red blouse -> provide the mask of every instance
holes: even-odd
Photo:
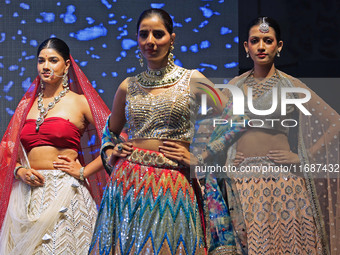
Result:
[[[23,127],[20,135],[20,139],[26,151],[29,152],[33,148],[39,146],[51,146],[59,148],[67,148],[72,149],[78,152],[80,147],[80,140],[81,134],[78,128],[72,123],[70,121],[60,117],[51,117],[45,119],[43,124],[40,126],[39,131],[36,131],[36,120],[32,119],[27,119]]]

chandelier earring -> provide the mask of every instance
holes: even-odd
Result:
[[[43,79],[40,79],[40,83],[41,91],[44,90],[44,86],[42,80]]]
[[[250,56],[249,52],[246,52],[246,58],[249,58]]]
[[[280,51],[277,52],[277,57],[280,57]]]
[[[173,56],[174,56],[172,52],[174,50],[174,46],[172,45],[171,45],[169,50],[168,61],[169,63],[173,64],[174,63],[174,59]]]
[[[63,88],[67,88],[68,90],[68,71],[66,71],[63,76]]]
[[[144,65],[143,56],[139,47],[138,48],[138,55],[140,66],[143,67]]]

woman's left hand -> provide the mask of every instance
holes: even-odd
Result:
[[[159,146],[159,151],[163,153],[167,158],[171,159],[183,164],[183,165],[190,166],[190,153],[187,148],[174,142],[167,141],[163,141],[163,146]]]
[[[245,158],[243,153],[241,152],[236,152],[235,159],[234,157],[234,162],[233,162],[236,167],[241,163],[243,162]]]
[[[78,179],[79,179],[80,175],[80,169],[82,166],[79,162],[78,160],[74,160],[67,156],[63,155],[59,155],[58,158],[59,160],[53,162],[53,166],[57,169],[67,173],[72,176]]]
[[[271,150],[267,155],[268,157],[276,163],[281,164],[299,164],[300,162],[300,160],[297,154],[292,152],[293,151],[277,150]]]

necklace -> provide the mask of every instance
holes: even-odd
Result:
[[[145,71],[141,73],[136,76],[139,83],[142,88],[150,89],[153,88],[158,88],[167,87],[173,85],[178,82],[179,79],[184,75],[185,71],[185,69],[175,65],[174,64],[169,62],[166,67],[159,69],[149,69],[149,68]]]
[[[274,84],[276,84],[280,78],[280,77],[276,69],[273,75],[263,83],[259,82],[261,83],[256,82],[255,78],[254,77],[254,69],[251,73],[247,78],[245,82],[246,86],[252,88],[252,96],[253,98],[257,98],[263,95],[264,93],[273,88]]]
[[[62,97],[64,97],[69,90],[68,83],[63,83],[63,89],[59,94],[59,95],[54,97],[54,101],[50,102],[47,106],[48,107],[44,107],[43,102],[43,97],[44,95],[42,90],[38,95],[38,104],[39,116],[36,121],[36,131],[39,131],[40,126],[44,121],[45,118],[48,113],[48,111],[54,108],[55,104],[59,102]]]

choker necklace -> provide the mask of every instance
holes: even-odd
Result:
[[[263,95],[267,91],[272,89],[274,85],[275,84],[279,81],[280,77],[276,69],[273,75],[263,83],[259,82],[260,83],[256,82],[256,81],[254,77],[254,69],[247,78],[245,82],[245,85],[253,89],[252,92],[252,96],[253,98],[257,98]]]
[[[136,76],[139,83],[142,88],[150,89],[154,88],[158,88],[167,87],[173,85],[178,82],[179,79],[184,75],[185,71],[185,69],[175,65],[172,63],[168,63],[166,67],[159,69],[149,69],[149,68],[145,71],[141,73]]]
[[[36,121],[36,131],[39,131],[40,126],[43,123],[48,111],[54,107],[56,103],[58,103],[62,97],[64,97],[69,90],[68,83],[63,83],[63,89],[59,94],[59,95],[54,97],[54,101],[50,102],[47,107],[44,107],[43,102],[43,97],[44,95],[42,90],[38,95],[38,104],[39,116]]]

